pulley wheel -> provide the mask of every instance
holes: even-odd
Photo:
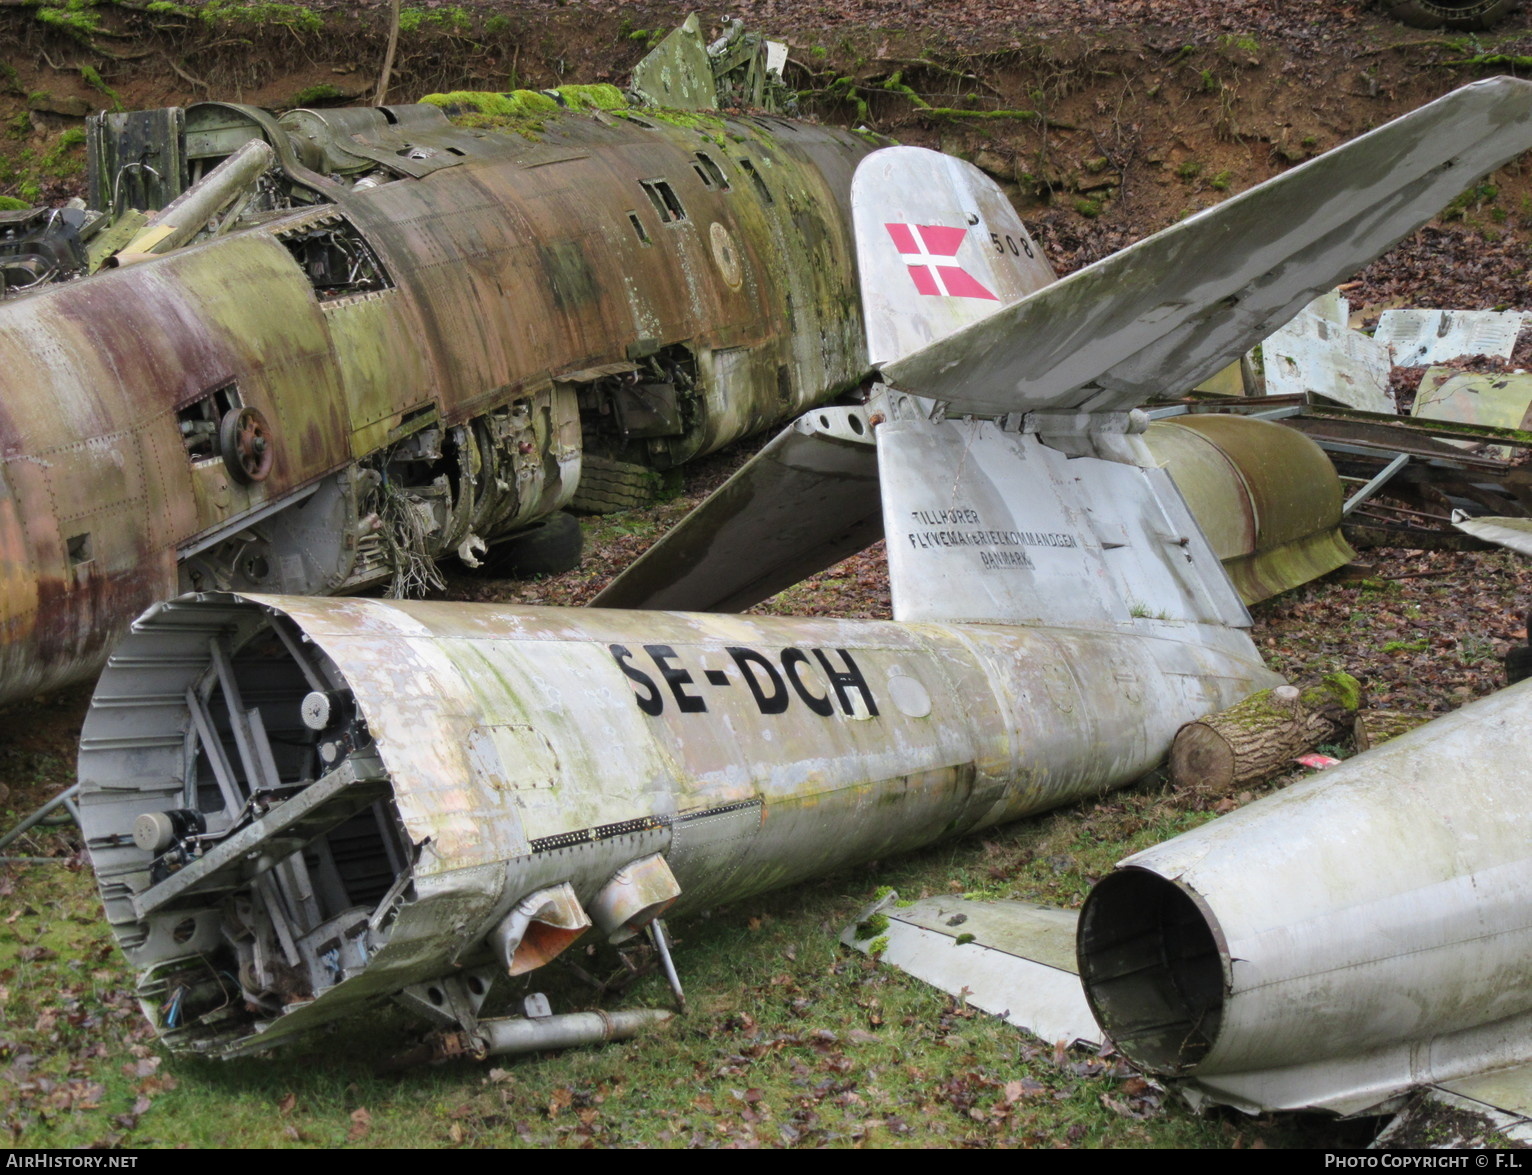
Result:
[[[228,411],[221,421],[219,434],[220,453],[231,475],[240,483],[249,484],[264,480],[270,472],[274,458],[274,448],[269,426],[263,415],[257,409],[247,407]]]

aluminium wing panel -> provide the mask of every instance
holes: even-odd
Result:
[[[1237,358],[1310,301],[1432,217],[1474,179],[1532,147],[1532,83],[1497,77],[1470,85],[1123,250],[882,369],[889,382],[971,412],[1000,413],[1049,408],[1129,408],[1163,393],[1177,394]]]
[[[864,548],[882,535],[876,454],[866,413],[858,408],[825,408],[809,413],[784,430],[593,600],[593,607],[739,612]]]

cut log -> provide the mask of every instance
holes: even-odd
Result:
[[[1376,710],[1367,710],[1357,713],[1353,733],[1353,741],[1357,752],[1366,751],[1429,721],[1438,715],[1429,713]]]
[[[1320,684],[1302,690],[1289,685],[1261,691],[1223,711],[1184,725],[1177,733],[1170,752],[1170,770],[1174,784],[1208,795],[1224,795],[1238,786],[1264,780],[1288,768],[1295,756],[1340,736],[1350,729],[1362,697],[1359,683],[1347,673],[1328,674]]]

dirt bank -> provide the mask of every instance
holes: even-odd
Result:
[[[790,42],[790,78],[806,115],[860,125],[968,157],[1005,184],[1065,270],[1228,196],[1474,78],[1532,66],[1532,18],[1520,13],[1490,34],[1441,34],[1403,28],[1370,6],[1332,1],[1036,0],[1032,3],[878,0],[807,3],[753,0],[730,10]],[[387,3],[238,4],[104,3],[76,0],[57,9],[0,1],[0,193],[35,201],[76,191],[83,176],[81,118],[100,107],[138,108],[220,98],[278,107],[364,103],[375,93],[387,35]],[[544,87],[564,81],[622,81],[650,43],[685,14],[683,5],[548,2],[444,4],[407,7],[389,95],[396,102],[441,89]],[[1472,283],[1447,291],[1450,304],[1494,306],[1521,302],[1532,213],[1532,176],[1521,162],[1474,188],[1449,214],[1451,231],[1469,243],[1446,248],[1478,266]],[[1401,292],[1396,274],[1377,272],[1377,288],[1434,302],[1429,261]]]

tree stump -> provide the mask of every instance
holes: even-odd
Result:
[[[1368,710],[1357,713],[1353,733],[1353,741],[1358,752],[1366,751],[1429,721],[1437,716],[1429,713],[1390,711],[1384,710]]]
[[[1360,684],[1347,673],[1328,674],[1320,684],[1302,690],[1289,685],[1261,691],[1221,712],[1187,724],[1178,731],[1170,751],[1170,770],[1174,784],[1208,795],[1223,795],[1242,785],[1263,780],[1289,767],[1294,757],[1322,743],[1333,740],[1350,728],[1361,700]]]

